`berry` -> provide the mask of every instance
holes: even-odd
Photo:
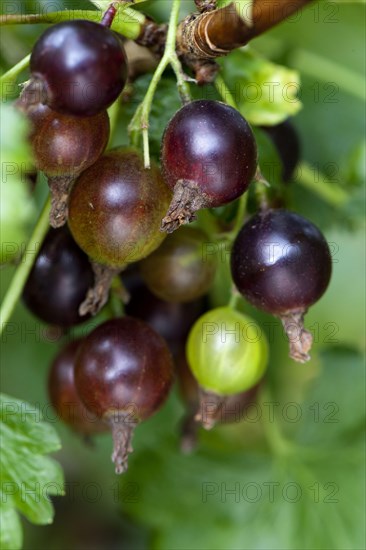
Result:
[[[67,228],[63,227],[59,229],[50,229],[43,243],[30,273],[23,292],[23,300],[30,311],[42,320],[47,323],[64,327],[68,327],[83,322],[86,318],[79,315],[79,306],[85,297],[89,287],[93,285],[93,271],[87,257],[74,241]]]
[[[51,193],[51,202],[50,225],[54,227],[61,227],[67,221],[67,202],[70,189],[76,177],[84,170],[93,164],[103,152],[108,142],[110,125],[107,112],[103,111],[97,115],[90,117],[77,117],[58,113],[39,103],[34,105],[27,105],[21,97],[17,103],[17,107],[26,114],[32,125],[30,140],[36,167],[47,175],[48,183]]]
[[[168,212],[162,223],[162,229],[171,232],[184,223],[189,223],[194,217],[194,212],[202,208],[220,206],[234,200],[245,192],[255,174],[257,165],[257,152],[255,140],[250,126],[237,110],[221,102],[209,100],[197,100],[186,105],[177,112],[166,127],[162,142],[161,159],[163,175],[170,188],[174,190],[174,196]]]
[[[105,26],[94,22],[83,20],[75,20],[56,24],[45,31],[35,44],[30,58],[31,80],[27,93],[37,92],[38,98],[52,109],[65,114],[81,116],[91,116],[99,113],[111,105],[123,90],[127,77],[127,63],[122,41],[118,35]]]
[[[200,300],[182,304],[164,301],[153,294],[145,286],[141,284],[133,289],[130,300],[125,307],[126,314],[141,319],[150,325],[156,332],[162,336],[169,346],[171,352],[175,355],[184,348],[187,335],[193,323],[201,314],[204,310],[204,301]],[[122,281],[125,282],[125,276]]]
[[[201,406],[196,418],[201,421],[206,428],[212,428],[212,413],[207,414],[208,408],[220,408],[225,401],[224,397],[248,390],[257,384],[264,374],[267,365],[268,347],[265,336],[254,320],[228,307],[220,307],[206,313],[197,320],[190,332],[187,343],[187,359],[193,374],[201,388]]]
[[[153,415],[167,398],[173,379],[173,368],[171,355],[163,339],[144,322],[130,317],[114,319],[101,324],[85,338],[78,354],[75,375],[77,390],[86,407],[111,425],[114,439],[114,451],[111,459],[115,462],[117,474],[127,470],[127,454],[132,451],[130,441],[135,425]]]
[[[159,230],[159,221],[169,202],[170,194],[157,168],[145,169],[141,155],[138,151],[130,148],[109,151],[80,176],[71,190],[69,205],[69,225],[74,238],[81,248],[96,262],[115,268],[120,268],[129,263],[135,262],[153,252],[163,241],[164,236]]]
[[[301,362],[310,359],[308,354],[312,341],[311,335],[303,329],[303,317],[309,307],[321,297],[328,286],[331,274],[331,257],[327,242],[317,227],[302,216],[284,209],[263,211],[250,219],[243,227],[237,236],[232,250],[231,267],[233,279],[238,289],[248,301],[258,308],[280,317],[290,340],[290,356]]]
[[[110,125],[107,112],[103,111],[97,115],[85,118],[64,115],[53,111],[44,105],[38,104],[27,109],[27,115],[32,124],[30,139],[37,168],[50,176],[60,176],[71,175],[75,177],[95,162],[103,152],[108,142]]]
[[[102,432],[108,430],[108,426],[97,418],[95,414],[88,411],[82,403],[75,387],[74,373],[75,361],[82,340],[76,340],[68,343],[59,353],[54,360],[49,373],[48,386],[49,397],[52,404],[60,419],[70,426],[76,431],[86,435],[90,435]]]
[[[163,300],[174,302],[187,302],[192,301],[206,294],[213,282],[215,276],[216,262],[215,256],[207,253],[208,236],[201,229],[189,227],[182,227],[179,231],[169,236],[155,252],[141,262],[141,271],[143,279],[151,291]]]
[[[290,120],[285,120],[285,121],[274,126],[262,126],[262,129],[268,134],[276,148],[282,164],[282,178],[284,182],[288,182],[292,177],[296,167],[300,159],[301,151],[299,137],[297,132]]]

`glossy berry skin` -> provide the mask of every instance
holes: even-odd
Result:
[[[141,274],[149,289],[157,296],[163,300],[182,303],[193,301],[207,293],[214,280],[216,268],[216,257],[208,252],[209,237],[200,228],[183,227],[169,236],[156,251],[141,262]]]
[[[127,77],[127,63],[123,45],[118,35],[105,26],[94,22],[83,20],[75,20],[56,24],[45,31],[36,43],[31,54],[30,65],[32,80],[39,90],[44,103],[54,110],[66,114],[80,116],[91,116],[99,113],[111,105],[117,98],[125,85]]]
[[[282,163],[282,178],[284,182],[288,182],[293,176],[296,167],[300,160],[301,154],[301,148],[298,134],[294,126],[288,119],[283,122],[273,126],[262,126],[262,128],[268,135],[272,141],[277,151]]]
[[[137,151],[130,148],[113,150],[105,154],[91,167],[81,174],[71,191],[69,202],[69,225],[74,238],[81,248],[96,262],[115,268],[140,260],[155,250],[161,243],[165,236],[159,229],[161,218],[167,207],[170,197],[170,192],[155,165],[145,170],[141,154]]]
[[[249,389],[259,382],[267,368],[268,346],[264,333],[257,325],[254,320],[228,307],[220,307],[206,313],[198,319],[192,328],[188,337],[186,350],[188,362],[194,376],[203,390],[222,396],[226,396],[239,393]]]
[[[59,418],[75,430],[85,435],[90,435],[103,432],[108,430],[108,425],[99,420],[94,413],[89,412],[80,399],[75,386],[74,372],[76,356],[82,340],[75,340],[68,343],[58,354],[52,363],[48,380],[48,392],[51,403],[57,413]]]
[[[50,229],[42,245],[26,283],[23,293],[23,300],[30,311],[44,322],[63,327],[69,327],[83,322],[87,317],[81,317],[78,312],[79,307],[84,299],[89,288],[93,285],[94,279],[93,271],[87,256],[76,244],[67,228],[63,227],[59,229]]]
[[[199,188],[204,200],[206,207],[220,206],[237,198],[246,190],[255,174],[257,165],[257,152],[255,140],[250,126],[237,110],[221,102],[210,100],[198,100],[185,105],[173,116],[165,130],[162,143],[161,156],[162,169],[163,175],[169,185],[173,190],[179,180],[190,182]]]
[[[158,410],[167,397],[173,380],[173,368],[171,355],[163,339],[144,322],[130,317],[124,317],[110,320],[100,325],[85,338],[78,354],[75,374],[77,391],[87,408],[101,418],[107,419],[115,413],[123,413],[127,414],[136,421],[144,420]]]
[[[110,127],[107,111],[103,111],[97,115],[83,118],[60,114],[41,104],[38,104],[27,109],[27,115],[32,125],[30,140],[37,168],[50,176],[61,176],[70,175],[75,177],[95,162],[103,152],[108,142]]]
[[[150,325],[156,332],[162,336],[167,343],[173,355],[175,355],[184,348],[186,339],[190,329],[196,319],[203,313],[205,304],[203,299],[183,304],[165,301],[152,294],[146,286],[141,284],[132,291],[130,300],[125,306],[125,310],[126,314],[141,319]]]
[[[283,209],[263,211],[251,218],[243,227],[237,236],[232,249],[231,264],[232,277],[238,289],[250,303],[261,309],[276,315],[282,315],[296,311],[304,311],[321,297],[327,288],[331,274],[331,255],[326,241],[319,229],[308,220],[297,214]]]

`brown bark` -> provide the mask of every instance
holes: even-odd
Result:
[[[177,36],[177,49],[184,62],[197,70],[197,63],[198,59],[203,64],[212,63],[212,59],[228,54],[231,50],[243,46],[250,40],[258,36],[287,18],[313,0],[253,0],[252,25],[241,17],[235,6],[235,1],[224,8],[187,17],[179,26]]]

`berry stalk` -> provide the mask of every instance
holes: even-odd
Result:
[[[180,0],[173,0],[164,54],[153,76],[143,101],[138,107],[129,125],[129,132],[132,144],[136,144],[140,132],[142,131],[144,155],[144,162],[145,168],[150,168],[150,159],[148,135],[149,117],[153,100],[157,86],[165,69],[170,65],[174,70],[177,80],[177,86],[183,103],[187,103],[190,99],[189,89],[178,57],[176,53],[176,36],[180,7]]]

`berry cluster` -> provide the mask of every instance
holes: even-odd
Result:
[[[122,39],[105,25],[82,20],[58,24],[46,31],[37,42],[31,55],[31,77],[18,103],[33,125],[30,137],[37,169],[47,174],[52,196],[51,228],[47,235],[24,288],[23,299],[30,310],[44,322],[67,329],[96,314],[108,300],[111,281],[125,269],[122,278],[132,297],[125,307],[126,316],[118,316],[99,324],[90,334],[65,345],[52,364],[49,381],[50,399],[61,418],[79,432],[89,435],[111,428],[114,441],[113,459],[118,473],[125,471],[134,427],[157,411],[168,396],[175,370],[189,412],[183,427],[183,448],[190,449],[198,421],[207,429],[225,418],[225,408],[239,402],[246,408],[255,397],[268,364],[269,346],[261,329],[253,319],[236,311],[232,305],[211,309],[208,295],[218,276],[216,256],[203,254],[206,246],[219,238],[218,228],[208,235],[199,225],[179,227],[194,220],[198,210],[223,206],[244,195],[253,179],[260,180],[256,141],[248,123],[237,110],[219,101],[197,100],[184,105],[169,122],[162,137],[161,172],[155,163],[147,170],[141,152],[134,147],[121,147],[104,152],[110,135],[107,108],[117,99],[127,80],[127,64]],[[331,258],[326,241],[314,224],[297,214],[262,204],[261,210],[246,222],[234,239],[231,254],[231,274],[238,291],[256,307],[280,318],[290,341],[290,356],[301,362],[308,360],[312,336],[303,327],[304,313],[324,294],[331,276]],[[284,144],[294,131],[288,123],[267,131],[272,136],[283,163],[284,180],[291,178],[299,153],[298,144],[287,150]]]

